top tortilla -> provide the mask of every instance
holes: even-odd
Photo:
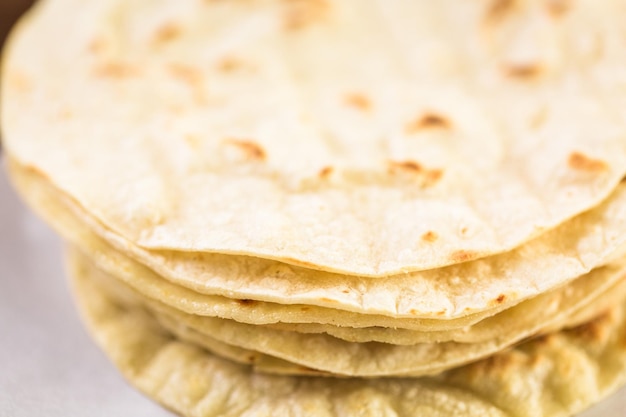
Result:
[[[49,0],[39,4],[13,35],[4,59],[2,89],[2,126],[8,152],[22,164],[37,168],[108,227],[143,248],[249,255],[350,275],[377,276],[440,267],[507,251],[599,203],[612,191],[626,170],[626,135],[623,73],[626,51],[622,46],[624,2],[581,1],[563,9],[543,4],[439,1],[298,1],[266,0],[203,2],[184,0],[178,2]]]

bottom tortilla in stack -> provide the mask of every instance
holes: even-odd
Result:
[[[604,300],[592,309],[602,312],[592,321],[574,328],[545,335],[497,353],[483,360],[433,376],[417,378],[346,378],[272,375],[254,371],[252,367],[222,358],[195,344],[175,336],[164,328],[150,311],[131,297],[102,285],[96,276],[104,274],[72,257],[72,274],[78,302],[88,325],[97,341],[132,384],[175,412],[190,416],[262,416],[266,415],[317,416],[359,415],[498,416],[566,416],[581,410],[611,393],[626,380],[626,306],[623,302],[609,307]]]

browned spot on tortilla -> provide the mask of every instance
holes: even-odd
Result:
[[[311,309],[308,307],[301,307],[301,309],[300,307],[301,311],[308,311]]]
[[[283,26],[286,30],[301,30],[323,19],[327,16],[331,6],[327,0],[284,0],[285,8]]]
[[[137,67],[133,65],[127,63],[121,62],[114,62],[112,61],[101,64],[96,67],[94,71],[95,75],[104,78],[114,78],[121,79],[130,78],[139,75],[139,71]]]
[[[357,93],[350,93],[345,98],[345,103],[352,107],[362,111],[366,111],[370,110],[371,106],[371,102],[365,95]]]
[[[216,66],[219,71],[224,72],[231,72],[235,71],[239,69],[243,66],[243,62],[240,60],[232,56],[225,56],[218,61]]]
[[[428,242],[433,242],[437,240],[438,239],[438,235],[434,232],[432,231],[428,231],[421,236],[421,239]]]
[[[534,63],[528,63],[526,64],[509,64],[504,66],[503,70],[506,75],[513,78],[524,79],[529,79],[537,77],[543,72],[543,68],[540,64]]]
[[[460,263],[460,262],[464,262],[472,260],[477,258],[479,254],[473,251],[461,250],[457,250],[450,255],[450,260]]]
[[[506,295],[504,294],[500,294],[496,299],[495,298],[491,304],[496,305],[501,304],[505,301],[506,297]]]
[[[419,312],[415,309],[410,309],[409,312],[411,315],[417,315],[418,313]]]
[[[442,310],[436,313],[438,316],[442,316],[446,314],[446,311],[444,310]]]
[[[422,166],[418,163],[414,161],[409,160],[405,161],[389,161],[389,167],[392,173],[398,170],[413,172],[417,173],[422,172]]]
[[[100,37],[96,37],[87,45],[87,49],[90,53],[97,54],[98,54],[104,51],[108,47],[108,43],[104,38]]]
[[[545,4],[546,9],[550,16],[554,18],[559,18],[566,14],[570,10],[571,6],[571,2],[568,0],[547,0]]]
[[[350,291],[346,289],[342,290],[342,292],[346,294],[350,293]]]
[[[14,71],[9,72],[8,77],[8,84],[17,90],[24,93],[28,92],[32,90],[32,81],[30,77],[23,72],[14,70]]]
[[[249,140],[229,139],[228,138],[227,143],[235,146],[239,149],[244,152],[248,159],[260,160],[264,160],[266,157],[266,152],[261,146],[254,142]]]
[[[608,169],[607,165],[604,161],[596,159],[591,158],[587,156],[580,152],[574,152],[569,155],[568,161],[568,166],[575,170],[588,172],[592,173],[596,173],[604,171]]]
[[[255,300],[245,299],[240,299],[236,300],[240,305],[247,306],[251,306],[255,304],[256,304],[256,302]]]
[[[423,167],[415,161],[408,160],[406,161],[388,161],[388,172],[392,175],[401,172],[417,175],[420,177],[422,187],[430,187],[440,180],[443,175],[443,171],[440,169],[427,169]]]
[[[169,73],[176,78],[186,83],[195,88],[202,83],[203,79],[203,74],[196,68],[191,66],[180,64],[169,64],[168,69]]]
[[[485,14],[484,19],[484,23],[489,24],[496,23],[501,20],[507,15],[513,11],[517,4],[517,0],[493,0],[489,5]]]
[[[329,166],[326,166],[319,171],[318,176],[323,179],[325,179],[329,177],[332,173],[334,171],[333,167]]]
[[[323,297],[322,296],[319,300],[323,302],[332,303],[336,303],[336,301],[328,298]]]
[[[178,24],[173,22],[169,22],[158,28],[154,34],[152,38],[152,42],[156,45],[168,42],[173,40],[180,36],[182,32],[181,26]]]
[[[247,358],[248,362],[251,363],[255,363],[257,359],[258,358],[254,355],[249,355]]]
[[[447,119],[439,114],[433,113],[427,113],[423,115],[408,123],[405,127],[405,132],[408,134],[412,134],[420,131],[426,129],[447,129],[451,128],[451,122]]]
[[[440,180],[443,175],[443,171],[439,169],[431,169],[425,171],[425,181],[424,185],[428,187],[433,185]]]

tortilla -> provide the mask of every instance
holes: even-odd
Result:
[[[226,414],[233,416],[253,415],[334,416],[426,415],[438,417],[457,415],[471,416],[550,417],[569,416],[608,396],[626,381],[626,322],[624,318],[624,305],[612,308],[592,322],[572,330],[559,332],[496,354],[490,358],[434,377],[377,379],[350,378],[337,380],[326,378],[275,376],[252,372],[251,368],[216,357],[196,345],[181,341],[164,331],[154,318],[143,309],[111,298],[85,275],[73,275],[73,282],[80,308],[89,329],[106,354],[132,384],[181,416],[210,417]]]
[[[362,376],[373,377],[401,375],[418,376],[437,373],[493,354],[525,338],[534,336],[548,326],[562,327],[568,324],[568,316],[591,306],[591,316],[595,315],[606,307],[607,296],[618,303],[626,291],[626,280],[620,278],[603,291],[599,290],[591,297],[580,302],[563,300],[558,308],[548,316],[541,316],[542,320],[502,329],[495,337],[480,343],[459,343],[455,342],[433,343],[421,343],[407,346],[373,342],[367,343],[351,343],[324,334],[306,334],[238,323],[233,321],[187,314],[144,296],[128,287],[114,277],[96,268],[88,259],[71,250],[69,260],[74,275],[86,275],[106,289],[113,287],[118,292],[122,290],[141,302],[150,311],[158,317],[165,316],[167,327],[175,334],[186,332],[187,328],[223,343],[258,352],[316,370],[344,376]],[[625,276],[623,266],[611,271],[610,267],[602,272],[619,277]]]
[[[15,183],[25,199],[69,240],[89,246],[95,232],[118,251],[135,259],[178,287],[158,284],[176,291],[171,298],[172,302],[187,303],[186,309],[203,308],[210,310],[218,303],[193,303],[193,297],[179,287],[185,287],[201,294],[218,295],[233,299],[263,301],[271,303],[322,307],[333,310],[332,321],[326,316],[324,323],[358,327],[378,326],[420,329],[431,328],[448,329],[469,325],[523,301],[566,284],[624,252],[626,248],[626,183],[619,186],[608,200],[596,208],[575,218],[512,252],[441,269],[375,279],[326,273],[258,258],[213,254],[193,254],[182,252],[144,250],[109,230],[90,216],[74,201],[50,185],[37,171],[10,162],[9,168]],[[291,311],[294,322],[312,322],[315,312],[329,311],[315,308],[310,319],[297,319],[298,315],[306,317],[310,311],[299,311],[292,307],[281,311]],[[92,251],[103,256],[111,251],[98,242]],[[234,314],[227,311],[242,310],[232,303],[220,312],[198,314]],[[141,266],[136,279],[154,274]],[[277,322],[277,316],[268,317],[266,323]],[[110,262],[125,262],[121,257]],[[333,312],[339,310],[346,313],[338,315]]]
[[[23,165],[33,166],[107,228],[144,250],[166,250],[256,256],[310,268],[363,276],[379,276],[431,269],[506,252],[599,204],[610,194],[626,171],[626,125],[618,109],[624,108],[621,74],[626,53],[615,39],[623,39],[623,3],[579,1],[557,15],[543,2],[497,7],[488,2],[429,1],[397,2],[351,0],[286,2],[282,0],[209,2],[182,0],[174,2],[50,0],[40,3],[11,37],[3,63],[2,98],[2,133],[8,153]],[[381,297],[396,305],[395,296]]]

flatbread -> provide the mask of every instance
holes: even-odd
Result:
[[[380,326],[419,329],[451,329],[469,325],[525,300],[566,284],[624,252],[626,241],[626,184],[621,184],[603,204],[511,252],[442,269],[374,279],[326,273],[263,259],[240,256],[145,250],[124,239],[95,220],[76,203],[51,185],[35,170],[10,162],[9,168],[15,183],[25,199],[68,239],[78,244],[97,245],[92,251],[104,257],[106,253],[116,254],[93,238],[92,230],[118,251],[135,259],[178,287],[161,283],[156,287],[174,290],[170,299],[189,311],[208,307],[209,311],[194,310],[199,314],[246,314],[232,302],[219,312],[213,309],[218,299],[205,303],[193,303],[193,297],[181,287],[203,294],[218,295],[232,299],[261,301],[305,307],[316,306],[325,308],[304,311],[286,307],[277,315],[292,313],[290,320],[269,314],[265,323],[280,321],[311,322],[317,311],[321,317],[332,308],[332,314],[314,320],[325,323],[357,327]],[[155,274],[139,266],[136,280]],[[113,260],[103,259],[103,262],[126,262],[121,256]],[[345,313],[337,316],[338,309]]]
[[[69,257],[71,267],[76,275],[86,275],[99,283],[104,288],[119,287],[140,301],[157,316],[165,316],[167,325],[176,335],[185,332],[188,328],[223,343],[262,353],[316,370],[344,376],[362,376],[373,377],[403,375],[418,376],[437,373],[493,354],[525,338],[534,336],[548,326],[562,327],[568,323],[568,316],[592,304],[591,315],[606,308],[606,296],[612,297],[614,302],[620,301],[626,291],[626,280],[619,280],[602,291],[597,291],[590,300],[580,303],[563,301],[561,307],[539,321],[504,329],[495,337],[480,343],[423,343],[411,345],[395,345],[384,343],[351,343],[324,334],[304,334],[296,332],[275,330],[221,319],[186,314],[157,301],[146,297],[126,286],[114,277],[96,268],[87,258],[72,250]],[[623,267],[611,272],[619,277],[624,275]]]
[[[2,134],[8,152],[22,164],[39,169],[54,185],[74,199],[107,228],[144,249],[251,255],[312,268],[363,276],[380,276],[441,267],[508,251],[602,202],[626,172],[626,123],[620,111],[625,105],[621,76],[626,53],[617,40],[624,38],[623,1],[579,1],[555,15],[549,2],[523,2],[511,8],[475,0],[459,7],[458,1],[309,1],[292,3],[281,0],[226,2],[123,0],[50,0],[42,2],[11,37],[3,63],[2,98]],[[395,297],[380,296],[395,305]]]
[[[610,309],[596,320],[573,330],[556,333],[497,354],[488,359],[434,377],[420,378],[365,379],[355,378],[336,380],[326,378],[274,376],[252,372],[251,368],[219,358],[196,346],[172,337],[144,310],[110,298],[86,275],[74,275],[73,280],[78,302],[87,325],[99,345],[132,384],[165,406],[182,415],[195,417],[294,415],[338,416],[427,415],[436,417],[463,416],[558,417],[574,414],[607,396],[626,381],[626,322],[624,318],[624,305]]]

